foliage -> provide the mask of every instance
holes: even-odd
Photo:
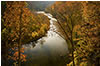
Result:
[[[67,39],[66,40],[69,46],[70,46],[71,43],[69,41],[71,38],[72,37],[74,44],[74,57],[75,65],[78,66],[95,66],[93,65],[98,66],[100,63],[100,23],[99,19],[100,21],[100,15],[99,17],[100,11],[100,7],[99,9],[100,5],[99,6],[100,2],[84,1],[81,2],[77,1],[68,1],[66,2],[57,2],[50,7],[46,9],[49,12],[53,14],[53,15],[58,21],[61,25],[59,26],[63,26],[62,28],[67,32],[65,33],[69,36],[65,36]],[[70,66],[73,66],[72,62],[66,65]],[[73,47],[70,47],[69,50],[73,49]],[[72,30],[72,35],[71,33]]]
[[[34,38],[34,39],[36,38],[32,37],[33,32],[37,32],[37,34],[40,30],[43,31],[39,33],[43,34],[41,33],[45,34],[43,32],[44,29],[45,31],[49,29],[48,24],[49,26],[49,20],[47,19],[44,20],[44,18],[48,18],[47,17],[41,14],[36,14],[32,13],[29,9],[24,6],[27,5],[23,3],[25,2],[6,2],[7,6],[6,10],[4,11],[4,15],[2,19],[2,22],[5,22],[1,25],[4,25],[5,28],[2,29],[2,36],[5,34],[8,36],[9,44],[12,42],[17,42],[19,37],[20,27],[20,14],[22,11],[22,15],[21,20],[22,20],[21,25],[22,29],[21,27],[22,36],[22,40],[24,44],[25,43],[29,41],[24,42],[26,41],[23,41],[25,38],[30,37],[30,39]],[[8,38],[6,37],[1,37],[4,38]]]
[[[14,58],[16,54],[17,56],[17,53],[19,58],[17,59],[20,60],[20,63],[22,58],[21,54],[22,55],[20,51],[21,49],[21,45],[27,43],[29,43],[31,41],[35,41],[41,37],[45,35],[46,32],[49,28],[49,19],[45,16],[42,14],[38,14],[34,12],[32,12],[25,6],[27,5],[26,2],[22,1],[8,1],[6,2],[2,2],[2,5],[6,5],[5,10],[4,8],[4,12],[1,13],[3,14],[1,20],[2,18],[2,29],[1,33],[2,39],[1,38],[2,42],[2,46],[3,48],[2,51],[6,53],[3,54],[7,57],[9,56],[8,54],[8,50],[13,47],[18,47],[18,51],[15,52],[14,57],[12,55],[12,58]],[[7,50],[3,50],[4,48]],[[18,60],[13,59],[16,61]],[[44,19],[45,17],[45,21]]]
[[[18,65],[18,58],[19,60],[18,56],[19,57],[18,53],[19,55],[18,48],[16,47],[9,49],[9,53],[7,54],[9,54],[8,59],[9,61],[13,61],[12,65]],[[20,52],[21,52],[20,58],[21,56],[21,62],[26,62],[26,57],[27,57],[24,53],[24,48],[21,48]]]
[[[78,59],[79,57],[80,59],[81,60],[85,59],[85,61],[81,61],[82,62],[79,64],[86,62],[88,63],[87,66],[91,66],[95,65],[98,66],[100,64],[99,60],[100,56],[99,52],[100,54],[99,46],[100,48],[100,42],[99,44],[100,40],[100,37],[99,32],[100,28],[99,24],[100,26],[99,19],[100,21],[98,14],[99,16],[99,12],[97,11],[100,11],[98,7],[99,7],[99,1],[98,3],[96,2],[82,2],[83,9],[82,7],[83,11],[83,15],[82,13],[84,23],[82,22],[83,23],[79,26],[82,28],[77,28],[77,31],[76,31],[78,35],[80,35],[80,38],[79,37],[76,39],[78,39],[80,40],[77,40],[77,41],[76,50],[78,55]],[[90,9],[91,4],[92,6]]]

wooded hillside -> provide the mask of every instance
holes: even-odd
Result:
[[[100,64],[100,7],[99,9],[100,5],[100,2],[93,1],[95,2],[89,1],[90,2],[86,1],[82,2],[77,1],[79,2],[72,1],[74,2],[69,1],[65,2],[64,1],[62,2],[56,2],[55,4],[48,8],[46,10],[50,12],[58,21],[58,23],[61,27],[61,28],[64,32],[66,39],[65,39],[67,42],[69,47],[69,51],[71,52],[72,61],[68,64],[67,62],[67,66],[99,66]]]

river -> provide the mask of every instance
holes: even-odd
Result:
[[[54,22],[56,22],[58,21],[54,18],[53,17],[50,13],[46,13],[42,11],[37,12],[39,15],[40,13],[46,15],[50,20],[50,28],[47,33],[46,36],[42,37],[41,39],[37,40],[38,41],[33,43],[32,41],[30,44],[27,44],[21,46],[26,49],[24,49],[25,52],[23,53],[27,56],[26,59],[27,61],[22,64],[24,66],[64,66],[66,64],[67,56],[66,58],[68,51],[68,47],[66,42],[62,37],[58,35],[55,31],[57,31],[57,27],[55,26]]]

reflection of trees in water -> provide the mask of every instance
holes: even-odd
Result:
[[[30,43],[33,48],[35,47],[37,43],[41,44],[42,46],[44,44],[45,40],[46,39],[42,38],[40,40],[33,42]],[[28,43],[27,45],[29,46]]]
[[[42,46],[43,45],[45,41],[42,37],[39,42]]]
[[[35,46],[36,46],[34,41],[32,44],[33,49]]]

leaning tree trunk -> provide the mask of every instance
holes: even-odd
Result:
[[[72,46],[72,54],[73,62],[73,66],[75,66],[74,57],[74,49],[73,36],[73,25],[72,27],[71,34],[71,38],[68,37],[68,35],[63,27],[58,20],[58,23],[63,31],[70,42]],[[66,39],[65,39],[66,41],[68,40]]]
[[[74,48],[73,37],[73,33],[72,35],[73,31],[73,27],[71,33],[71,38],[72,50],[72,54],[73,62],[73,66],[75,66],[74,57]]]

